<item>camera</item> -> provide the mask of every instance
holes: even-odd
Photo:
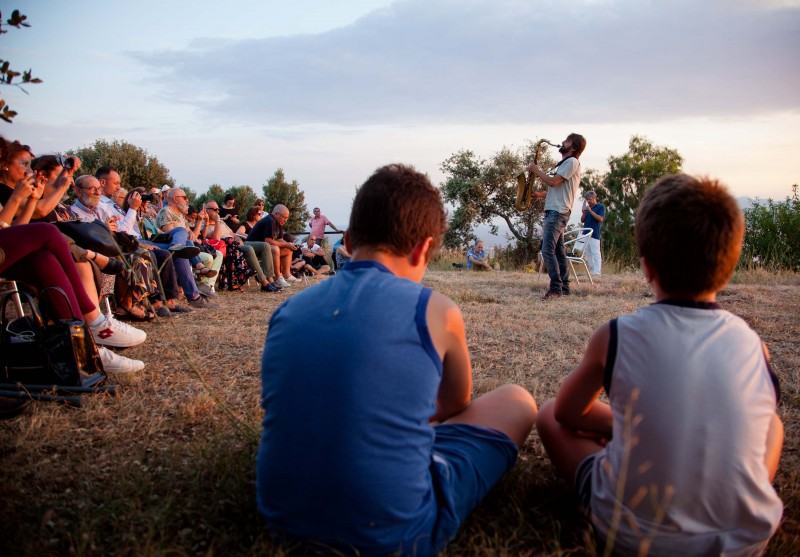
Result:
[[[140,195],[142,202],[151,202],[156,201],[156,196],[159,194],[149,193],[144,193]]]
[[[66,170],[70,170],[74,168],[75,162],[75,158],[71,156],[64,155],[59,153],[59,154],[55,155],[58,163],[61,166]]]

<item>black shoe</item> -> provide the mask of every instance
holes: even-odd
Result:
[[[571,295],[571,291],[567,288],[562,288],[561,292],[562,296],[567,296]]]
[[[167,318],[171,317],[171,313],[170,309],[166,306],[164,305],[160,305],[155,311],[157,316],[161,318]]]
[[[200,249],[196,246],[180,245],[174,245],[169,247],[169,251],[172,253],[173,257],[181,258],[186,259],[190,259],[196,256],[200,253]]]
[[[276,292],[280,292],[282,289],[273,283],[269,283],[266,285],[262,285],[259,289],[263,292],[269,292],[271,293]]]
[[[0,419],[10,419],[24,412],[30,405],[32,399],[26,398],[8,398],[2,397],[0,400]]]
[[[560,298],[562,295],[562,293],[557,291],[548,290],[542,297],[542,301],[546,301],[550,299]]]

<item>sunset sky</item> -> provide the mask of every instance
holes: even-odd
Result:
[[[685,171],[721,178],[737,196],[786,197],[800,177],[800,0],[657,1],[635,0],[401,0],[172,2],[38,1],[0,5],[5,19],[15,7],[27,14],[33,27],[0,36],[1,53],[18,69],[31,68],[45,83],[29,87],[30,96],[6,87],[4,97],[20,114],[13,125],[3,125],[3,135],[29,143],[38,154],[85,146],[98,138],[126,140],[148,149],[166,165],[177,182],[202,192],[211,184],[251,184],[257,191],[278,166],[301,184],[310,207],[318,204],[333,221],[346,224],[354,188],[384,162],[408,162],[441,182],[440,163],[455,150],[470,149],[487,158],[503,146],[517,147],[538,136],[557,142],[573,130],[588,137],[583,167],[605,169],[608,156],[623,153],[634,133],[678,150],[685,158]]]

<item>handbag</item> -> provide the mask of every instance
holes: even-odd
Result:
[[[83,321],[65,320],[58,319],[46,321],[37,307],[32,296],[24,290],[20,290],[19,295],[30,309],[30,314],[8,320],[7,306],[14,293],[5,293],[0,304],[0,387],[10,388],[19,383],[31,386],[49,386],[80,387],[85,386],[84,377],[98,374],[105,378],[105,374],[97,347],[87,326]],[[51,291],[69,300],[61,288],[50,287],[39,292]]]
[[[108,257],[113,257],[134,251],[138,248],[138,242],[134,236],[121,232],[112,232],[106,225],[98,220],[92,222],[72,221],[61,221],[54,223],[62,233],[73,239],[78,246],[99,253]]]

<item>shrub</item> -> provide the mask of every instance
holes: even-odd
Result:
[[[752,208],[745,210],[745,233],[743,249],[739,264],[740,268],[749,268],[760,267],[775,270],[782,269],[800,271],[800,198],[798,194],[798,185],[793,185],[792,196],[787,198],[782,202],[776,202],[770,199],[764,204],[756,202]]]

